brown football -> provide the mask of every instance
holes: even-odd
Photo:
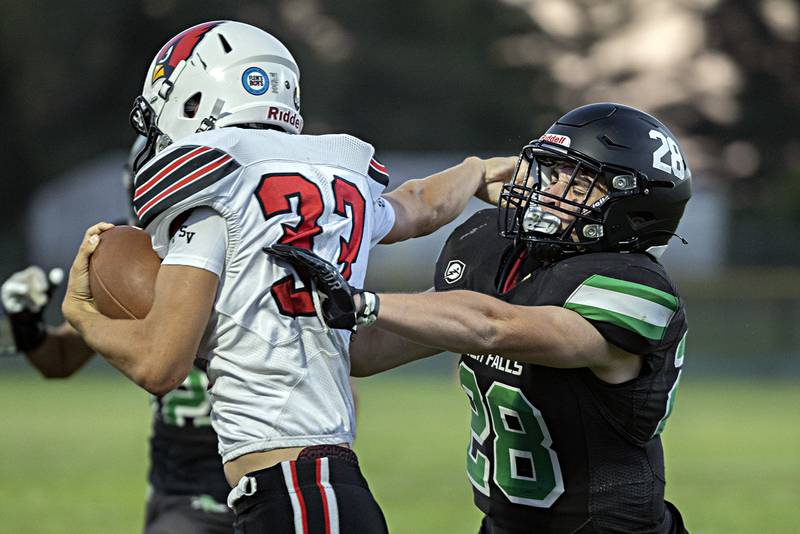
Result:
[[[90,258],[89,270],[91,291],[99,311],[105,316],[116,319],[145,318],[153,303],[157,273],[160,267],[160,259],[152,248],[149,235],[142,230],[131,226],[117,226],[100,234],[100,242]]]

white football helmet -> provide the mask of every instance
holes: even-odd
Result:
[[[147,137],[147,144],[133,164],[136,171],[155,154],[176,140],[193,133],[230,125],[257,124],[270,125],[295,134],[302,132],[303,121],[300,112],[299,68],[289,50],[275,37],[256,27],[234,21],[213,21],[197,25],[180,33],[164,45],[150,65],[141,95],[135,99],[130,121],[137,132]]]

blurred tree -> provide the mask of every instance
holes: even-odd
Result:
[[[745,81],[739,97],[741,111],[736,122],[724,128],[709,128],[709,134],[718,137],[724,144],[720,163],[729,174],[738,179],[731,189],[732,213],[729,235],[729,248],[733,262],[742,265],[800,265],[800,250],[794,229],[800,224],[800,134],[797,129],[800,119],[800,56],[797,49],[800,36],[800,3],[790,0],[763,0],[759,2],[724,2],[718,5],[707,22],[714,31],[711,43],[736,59]]]
[[[325,92],[316,96],[318,105],[308,115],[326,123],[324,129],[344,129],[373,140],[379,148],[418,150],[476,150],[499,149],[514,151],[535,132],[531,119],[549,99],[537,99],[529,93],[534,72],[507,69],[492,53],[493,43],[505,34],[527,30],[531,24],[514,9],[487,0],[443,0],[433,3],[422,0],[415,0],[396,5],[366,1],[325,3],[324,10],[342,26],[344,46],[334,39],[329,44],[337,52],[319,55],[325,61],[322,84],[310,89]],[[328,45],[323,36],[321,44]]]

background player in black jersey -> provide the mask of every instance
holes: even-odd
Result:
[[[210,424],[210,403],[207,391],[208,379],[202,368],[194,367],[180,387],[160,397],[151,396],[154,416],[150,446],[149,489],[144,530],[144,534],[221,534],[233,532],[233,512],[224,504],[230,489],[224,476],[217,448],[217,437]],[[46,378],[66,378],[79,371],[94,353],[67,322],[56,327],[45,326],[42,315],[49,300],[49,288],[60,283],[63,273],[53,269],[48,277],[40,267],[32,266],[12,275],[2,286],[2,303],[9,316],[18,350],[24,352],[29,362]],[[138,154],[144,144],[141,136],[130,151],[132,157]],[[131,182],[129,160],[123,179],[127,186]]]
[[[368,375],[445,350],[463,353],[458,372],[472,412],[467,468],[477,505],[485,514],[480,533],[686,533],[679,511],[664,499],[664,468],[660,434],[670,413],[683,364],[687,325],[682,300],[657,259],[674,233],[691,193],[691,175],[675,137],[660,121],[638,110],[617,104],[593,104],[566,113],[539,138],[524,146],[514,180],[498,191],[500,209],[480,211],[451,234],[438,260],[434,293],[411,295],[378,295],[349,288],[335,270],[303,252],[277,246],[269,250],[314,276],[327,298],[322,310],[330,326],[347,327],[375,323],[375,327],[360,329],[350,345],[354,374]]]

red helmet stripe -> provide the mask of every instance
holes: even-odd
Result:
[[[180,61],[187,59],[206,33],[215,27],[222,23],[222,21],[213,21],[197,25],[182,32],[165,44],[159,52],[157,56],[157,64],[163,66],[163,69],[154,69],[152,83],[163,77],[168,77]]]

